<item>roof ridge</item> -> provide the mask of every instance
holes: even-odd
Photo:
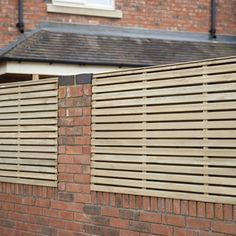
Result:
[[[160,38],[144,37],[146,36],[140,37],[135,37],[128,35],[119,35],[121,36],[113,35],[109,35],[103,34],[95,35],[83,32],[68,32],[52,31],[49,29],[43,29],[42,27],[41,31],[48,32],[56,34],[71,34],[85,36],[94,36],[115,38],[119,37],[120,38],[124,38],[134,40],[156,40],[166,42],[178,42],[182,43],[184,42],[192,44],[200,44],[204,45],[205,44],[209,44],[214,45],[212,44],[225,45],[229,45],[236,44],[236,42],[215,41],[192,41],[185,39],[181,39],[167,38],[169,39],[164,38]]]
[[[70,24],[64,24],[66,23],[61,24],[53,22],[49,22],[43,23],[38,27],[46,31],[58,33],[73,33],[83,35],[110,36],[119,37],[123,37],[140,38],[165,40],[180,41],[200,42],[213,43],[223,43],[236,44],[236,36],[224,35],[218,35],[217,38],[213,40],[209,39],[209,35],[205,33],[186,32],[180,31],[174,31],[160,30],[139,28],[135,28],[115,26],[106,25],[102,25]]]

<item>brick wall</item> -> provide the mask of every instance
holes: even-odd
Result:
[[[90,192],[90,156],[91,90],[91,79],[89,75],[63,78],[60,82],[59,95],[59,155],[58,159],[59,181],[58,188],[42,187],[27,185],[0,183],[0,236],[86,236],[90,235],[111,236],[144,236],[151,235],[196,236],[215,236],[236,235],[236,206],[210,203],[139,196],[97,192]]]
[[[47,13],[46,8],[46,3],[51,1],[39,0],[29,0],[24,2],[24,14],[26,31],[33,29],[41,22],[55,22],[89,24],[95,24],[130,27],[139,27],[149,29],[171,30],[178,31],[201,32],[208,33],[210,25],[210,4],[211,0],[128,0],[116,0],[116,8],[122,10],[123,14],[123,19],[113,19],[98,17],[83,16],[63,14]],[[16,38],[19,34],[15,26],[17,19],[17,0],[0,0],[0,48]],[[217,34],[223,34],[236,35],[236,0],[218,0],[217,25]]]

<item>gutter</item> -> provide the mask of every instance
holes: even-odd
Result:
[[[51,64],[57,63],[60,64],[72,64],[85,66],[88,65],[93,65],[102,66],[106,65],[108,66],[125,67],[139,67],[156,66],[153,64],[136,64],[128,63],[130,64],[107,62],[89,62],[81,61],[57,60],[44,59],[26,58],[21,58],[1,57],[0,55],[0,62],[11,61],[15,61],[20,63],[23,62],[41,62]]]

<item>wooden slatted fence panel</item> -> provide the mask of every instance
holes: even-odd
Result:
[[[93,79],[92,112],[92,176],[91,180],[92,190],[100,191],[184,199],[193,200],[236,204],[236,57],[226,59],[212,60],[201,62],[147,68],[95,75]]]
[[[33,81],[4,84],[0,84],[0,181],[3,182],[28,184],[57,187],[57,122],[58,100],[57,96],[58,90],[57,79],[47,79],[45,80]]]

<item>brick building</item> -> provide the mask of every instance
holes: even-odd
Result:
[[[125,1],[119,0],[104,0],[100,1],[86,0],[60,0],[46,1],[42,0],[32,1],[15,1],[2,0],[0,11],[0,25],[1,68],[2,74],[6,75],[19,73],[24,74],[40,74],[44,76],[51,75],[67,74],[72,74],[96,72],[115,70],[119,68],[154,65],[235,55],[236,15],[235,11],[236,0],[220,0],[216,1],[204,0],[199,1],[193,0],[189,1],[175,0],[138,1],[134,0]],[[74,57],[70,57],[71,51],[75,53]],[[93,58],[96,53],[96,58]]]
[[[188,32],[194,32],[208,34],[210,27],[210,21],[211,7],[210,0],[202,0],[198,1],[194,0],[189,1],[173,0],[143,0],[145,1],[130,0],[126,1],[122,0],[116,0],[114,9],[121,12],[117,13],[111,13],[106,17],[104,12],[100,12],[100,17],[95,15],[99,15],[99,11],[95,12],[83,12],[82,9],[74,9],[70,7],[53,5],[50,1],[40,0],[32,1],[24,1],[24,15],[25,31],[34,30],[41,22],[55,22],[77,24],[102,25],[142,28],[147,29]],[[15,40],[20,34],[16,26],[18,19],[18,0],[1,0],[0,17],[0,27],[1,31],[0,38],[0,48]],[[236,35],[236,18],[235,14],[236,2],[233,0],[217,0],[217,14],[216,35]],[[75,10],[81,10],[77,14]],[[65,6],[67,1],[57,1],[60,2],[65,2]],[[76,14],[70,14],[70,11]]]

